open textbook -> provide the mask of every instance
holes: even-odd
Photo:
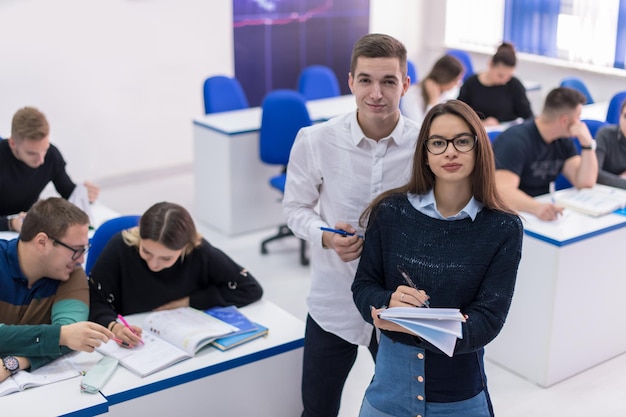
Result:
[[[397,324],[429,342],[451,357],[453,354],[457,338],[462,339],[462,323],[465,319],[458,309],[443,308],[392,307],[381,311],[379,317]]]
[[[12,393],[22,391],[25,389],[45,385],[80,376],[81,372],[71,359],[74,354],[69,354],[59,358],[54,361],[39,368],[33,371],[20,371],[0,383],[0,397]]]
[[[116,358],[126,368],[142,377],[146,376],[166,368],[177,362],[193,357],[201,348],[209,344],[218,337],[238,331],[238,328],[190,307],[181,308],[150,313],[146,316],[141,326],[144,331],[142,337],[143,343],[131,349],[122,347],[112,340],[96,349],[101,353]]]
[[[570,188],[555,192],[554,199],[556,203],[563,206],[591,216],[601,216],[626,207],[626,191],[612,187],[597,184],[592,188],[586,188],[582,189]]]

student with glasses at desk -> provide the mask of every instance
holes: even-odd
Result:
[[[25,218],[19,238],[10,241],[0,240],[0,356],[0,382],[23,369],[36,369],[73,350],[92,352],[96,347],[112,338],[113,334],[104,327],[87,321],[89,309],[89,295],[86,276],[81,266],[88,248],[88,216],[76,206],[63,199],[53,197],[36,203]]]
[[[426,116],[420,132],[413,160],[413,172],[407,184],[381,194],[370,204],[361,217],[360,225],[367,225],[361,258],[352,287],[354,301],[363,318],[381,330],[374,377],[367,389],[359,417],[422,415],[432,417],[459,415],[477,417],[494,416],[487,388],[483,358],[485,345],[495,338],[504,324],[512,299],[521,251],[523,229],[520,219],[506,205],[497,193],[495,185],[493,155],[488,137],[477,114],[462,101],[452,100],[435,106]],[[462,339],[458,339],[451,358],[425,340],[411,334],[399,325],[377,317],[383,307],[421,307],[425,305],[459,309],[465,316]]]

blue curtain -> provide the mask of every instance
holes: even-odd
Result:
[[[556,38],[558,18],[560,7],[560,0],[505,0],[504,39],[514,44],[518,51],[538,55],[556,57]]]
[[[618,24],[616,44],[615,58],[614,67],[619,68],[626,68],[625,64],[626,58],[626,0],[620,0],[618,15]]]

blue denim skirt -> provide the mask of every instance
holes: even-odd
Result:
[[[443,403],[428,402],[425,396],[424,350],[416,347],[394,342],[385,335],[381,334],[373,379],[366,391],[360,412],[359,417],[406,417],[410,416],[435,417],[491,417],[490,411],[487,399],[484,391],[469,399],[457,402]]]

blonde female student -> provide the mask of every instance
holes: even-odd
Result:
[[[134,332],[117,322],[118,314],[122,315],[190,306],[199,309],[206,309],[213,306],[244,306],[261,298],[263,290],[252,274],[235,262],[227,255],[200,236],[188,211],[180,205],[162,201],[150,207],[141,217],[138,227],[123,231],[112,237],[99,256],[90,273],[90,320],[107,327],[123,342],[131,346],[137,345],[141,337],[141,328],[132,325]]]
[[[504,324],[512,298],[521,251],[523,229],[519,217],[506,207],[496,190],[494,175],[494,159],[489,140],[478,116],[468,105],[456,99],[434,106],[426,116],[419,134],[410,183],[378,196],[363,214],[361,223],[368,221],[361,258],[352,287],[354,300],[364,319],[382,330],[373,379],[366,392],[360,413],[361,417],[384,416],[493,416],[487,387],[483,360],[484,346],[496,337]],[[445,355],[437,348],[393,323],[377,318],[383,306],[423,307],[427,300],[431,308],[458,308],[467,317],[463,327],[463,338],[458,340],[452,357]],[[418,288],[407,286],[398,269],[406,271]]]

